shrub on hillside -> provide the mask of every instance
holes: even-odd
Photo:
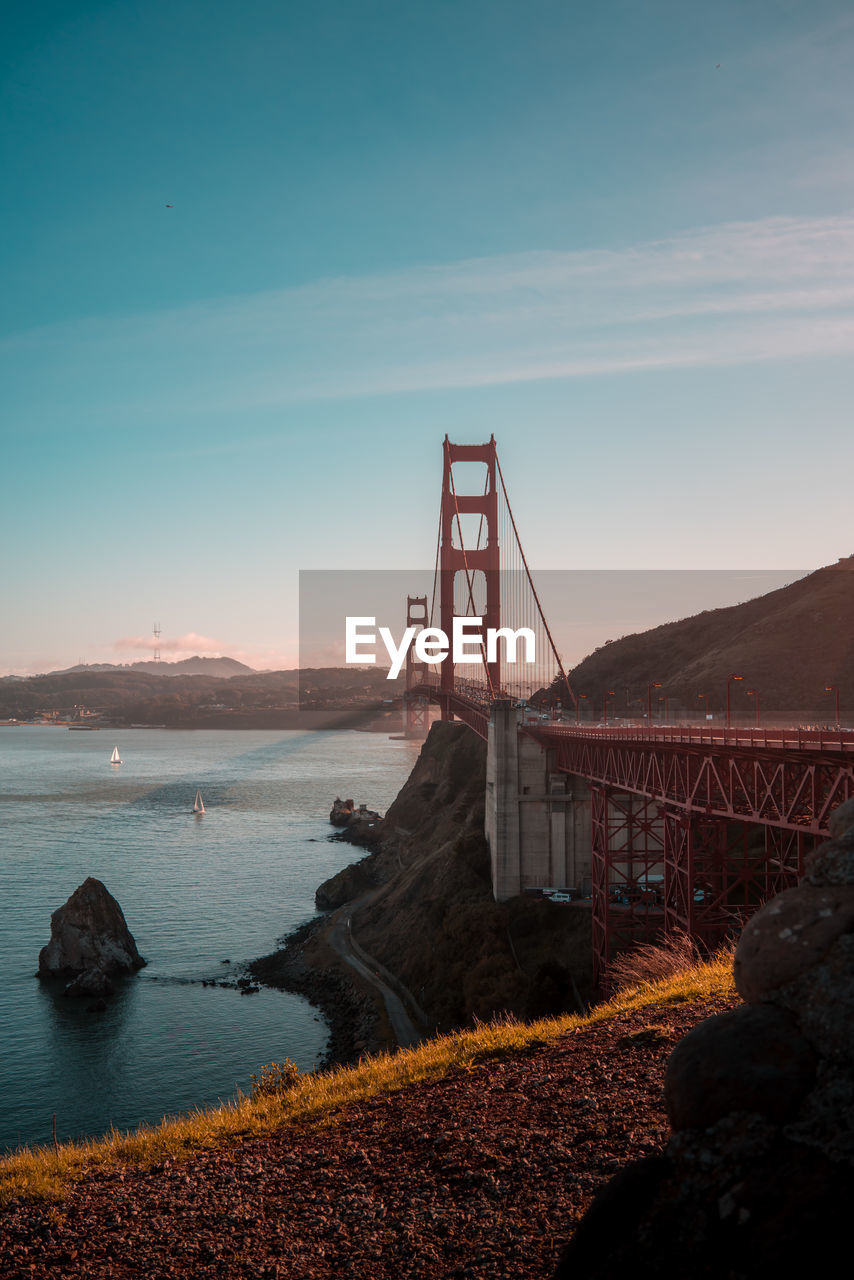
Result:
[[[288,1058],[282,1063],[274,1062],[262,1066],[260,1076],[253,1073],[251,1077],[253,1098],[282,1094],[286,1093],[293,1089],[299,1081],[300,1077],[299,1069],[293,1061]]]

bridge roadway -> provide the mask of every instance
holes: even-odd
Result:
[[[616,789],[663,802],[686,813],[733,820],[826,837],[829,812],[854,794],[854,730],[809,729],[801,727],[726,727],[706,724],[585,726],[565,721],[546,721],[520,716],[519,729],[552,751],[555,769],[584,779],[590,785]],[[488,740],[490,703],[458,688],[448,695],[430,677],[412,688],[410,696],[425,696],[468,725],[484,740]]]

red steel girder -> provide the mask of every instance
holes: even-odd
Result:
[[[634,943],[652,941],[661,931],[664,917],[663,898],[664,836],[660,806],[654,800],[604,787],[591,788],[592,812],[593,947],[594,984],[605,984],[609,963],[614,955]]]
[[[529,730],[544,745],[553,749],[557,767],[593,783],[652,797],[686,813],[737,820],[826,836],[828,816],[835,807],[854,794],[854,756],[838,750],[805,751],[782,746],[778,749],[735,745],[723,742],[706,746],[650,739],[646,741],[567,732],[563,725],[555,729],[545,726]]]

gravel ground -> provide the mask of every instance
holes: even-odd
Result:
[[[598,1188],[627,1160],[661,1151],[668,1135],[663,1105],[663,1071],[671,1046],[697,1022],[737,1002],[714,1000],[650,1009],[571,1034],[558,1044],[478,1065],[473,1070],[345,1108],[326,1126],[288,1127],[277,1134],[139,1172],[128,1169],[94,1175],[74,1187],[60,1204],[16,1203],[0,1214],[0,1275],[26,1277],[278,1277],[299,1280],[351,1277],[361,1280],[448,1277],[551,1277],[561,1249]]]

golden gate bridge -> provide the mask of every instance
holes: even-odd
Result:
[[[432,597],[409,596],[406,625],[453,635],[454,619],[480,618],[483,632],[526,629],[534,634],[534,662],[509,664],[501,644],[490,654],[482,637],[468,661],[423,662],[408,648],[404,705],[408,734],[425,733],[431,704],[438,704],[443,719],[461,719],[487,742],[487,837],[490,845],[493,891],[497,900],[555,885],[577,886],[588,875],[593,917],[594,982],[604,981],[613,954],[633,943],[684,933],[710,950],[768,898],[799,881],[810,849],[827,837],[830,812],[854,794],[854,732],[840,729],[750,728],[703,724],[584,724],[522,547],[493,437],[484,445],[453,444],[446,438]],[[531,699],[550,713],[530,713]]]

